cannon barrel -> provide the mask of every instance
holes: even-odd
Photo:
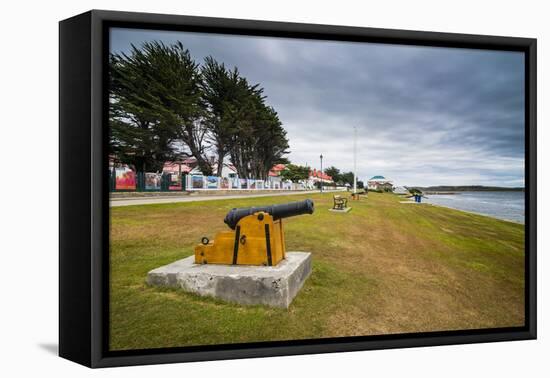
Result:
[[[303,200],[305,201],[292,202],[284,204],[275,205],[260,207],[235,208],[228,212],[224,220],[224,221],[231,229],[235,229],[236,226],[240,219],[258,212],[264,212],[270,214],[274,220],[305,214],[312,214],[314,211],[314,202],[310,199]]]

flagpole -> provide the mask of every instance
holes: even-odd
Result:
[[[357,128],[358,127],[354,126],[354,145],[353,149],[354,153],[354,194],[358,193],[357,192]]]

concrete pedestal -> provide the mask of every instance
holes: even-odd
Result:
[[[147,283],[152,286],[169,287],[179,288],[203,296],[209,296],[244,305],[254,305],[261,304],[276,307],[288,308],[290,304],[301,288],[311,272],[311,254],[306,252],[286,252],[286,258],[274,267],[262,266],[222,265],[210,264],[194,264],[194,255],[150,271],[147,276]]]
[[[328,210],[331,212],[338,213],[348,213],[353,208],[349,207],[347,207],[343,209],[336,209],[332,208]]]

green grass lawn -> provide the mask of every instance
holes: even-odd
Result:
[[[111,208],[110,295],[110,350],[119,350],[314,338],[518,326],[524,325],[524,225],[429,205],[399,204],[401,198],[392,194],[370,193],[368,199],[350,203],[354,210],[347,214],[335,214],[327,211],[332,205],[332,193],[298,196],[240,199]],[[193,254],[193,249],[203,235],[213,239],[216,232],[227,229],[222,219],[231,208],[301,200],[307,198],[314,199],[316,213],[285,219],[286,251],[310,251],[313,256],[313,272],[288,310],[258,306],[245,307],[186,293],[180,290],[148,287],[145,282],[147,271]]]

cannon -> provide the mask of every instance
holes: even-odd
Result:
[[[303,201],[260,207],[236,208],[229,211],[223,222],[232,230],[219,232],[211,242],[207,237],[203,237],[200,244],[195,247],[195,264],[255,265],[275,266],[285,258],[285,240],[282,220],[289,217],[306,214],[312,214],[314,210],[313,200],[307,199]]]

